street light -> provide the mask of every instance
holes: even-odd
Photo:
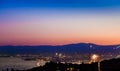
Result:
[[[98,71],[100,71],[100,58],[97,54],[93,54],[91,57],[92,61],[94,62],[98,62]]]
[[[94,53],[91,57],[91,59],[93,62],[97,62],[99,56],[95,54]]]

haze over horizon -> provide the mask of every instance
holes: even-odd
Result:
[[[0,3],[0,46],[5,45],[61,45],[75,43],[83,42],[88,43],[93,43],[103,45],[109,45],[120,44],[120,1],[118,0],[90,0],[92,1],[86,0],[39,0],[41,1],[35,0],[1,0]]]

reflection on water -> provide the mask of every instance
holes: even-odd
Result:
[[[0,57],[0,71],[3,69],[9,68],[10,70],[12,68],[17,69],[24,70],[22,69],[27,69],[31,68],[36,67],[36,61],[25,61],[20,58],[14,57]]]

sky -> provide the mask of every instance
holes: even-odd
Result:
[[[84,42],[87,43],[92,43],[104,45],[119,44],[120,44],[120,0],[0,0],[0,45],[62,45],[67,44]]]

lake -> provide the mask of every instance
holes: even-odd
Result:
[[[10,69],[12,68],[21,70],[25,69],[29,69],[35,67],[36,67],[36,65],[37,61],[25,61],[20,58],[16,57],[0,57],[0,71],[2,71],[2,70],[7,68]]]

